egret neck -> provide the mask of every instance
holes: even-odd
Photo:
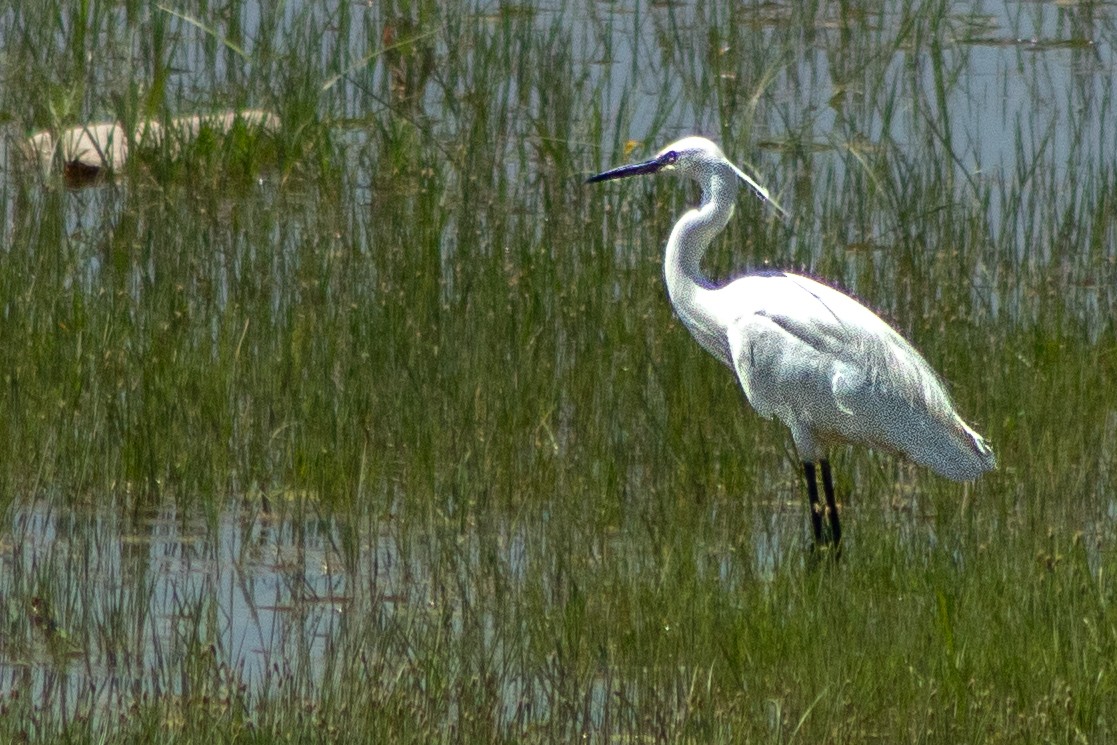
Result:
[[[714,237],[726,227],[733,214],[740,181],[735,170],[713,167],[707,180],[702,181],[702,199],[699,206],[685,213],[674,226],[667,244],[664,269],[666,285],[670,300],[678,315],[698,342],[709,352],[727,365],[732,365],[726,338],[726,330],[715,309],[715,287],[701,269],[701,261]]]

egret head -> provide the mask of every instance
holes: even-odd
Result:
[[[786,216],[786,212],[776,203],[767,190],[728,160],[717,145],[704,137],[691,136],[679,140],[665,147],[651,159],[643,162],[618,167],[590,177],[586,183],[592,183],[639,175],[654,174],[661,171],[672,172],[704,184],[719,170],[728,170],[779,213]]]

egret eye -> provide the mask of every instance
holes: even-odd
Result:
[[[661,158],[661,162],[665,165],[674,165],[678,158],[678,153],[672,150],[664,154]]]

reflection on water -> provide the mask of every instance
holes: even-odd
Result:
[[[478,653],[501,671],[497,705],[504,723],[519,723],[549,716],[555,676],[561,679],[561,646],[541,650],[538,668],[524,662],[532,644],[524,631],[562,638],[556,624],[573,590],[571,572],[615,571],[622,582],[658,575],[662,568],[635,549],[631,530],[600,536],[600,544],[566,546],[549,534],[550,520],[544,515],[534,527],[482,526],[431,529],[421,524],[401,535],[394,517],[359,528],[332,517],[275,518],[263,511],[232,508],[209,520],[179,514],[172,505],[149,514],[125,516],[112,509],[68,510],[38,504],[15,509],[0,542],[0,594],[12,613],[0,644],[0,689],[66,721],[76,716],[112,716],[154,696],[193,703],[222,697],[255,700],[295,689],[300,700],[352,676],[354,665],[374,679],[387,674],[420,679]],[[756,576],[767,582],[782,562],[804,560],[807,554],[788,556],[788,538],[802,532],[802,504],[790,501],[760,510],[751,554]],[[694,567],[730,598],[741,589],[742,568],[730,545],[696,545]],[[603,669],[583,691],[586,721],[598,726],[609,713],[609,691],[621,685],[615,670]]]
[[[285,675],[320,677],[325,656],[351,602],[355,580],[376,589],[381,603],[389,605],[421,584],[397,591],[392,586],[394,552],[390,535],[355,548],[363,576],[353,577],[353,564],[344,562],[340,545],[345,538],[330,520],[278,521],[261,513],[225,512],[211,526],[198,517],[183,518],[170,507],[156,514],[129,518],[109,511],[69,512],[38,505],[16,510],[4,540],[0,595],[9,599],[9,608],[26,608],[26,622],[9,619],[20,632],[5,637],[0,648],[0,687],[73,713],[89,706],[124,708],[138,695],[191,696],[187,678],[173,675],[192,657],[211,658],[218,667],[226,666],[229,683],[265,692]]]

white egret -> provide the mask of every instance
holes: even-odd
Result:
[[[727,160],[715,143],[701,137],[687,137],[666,147],[650,160],[605,171],[588,179],[588,183],[666,171],[696,181],[703,191],[700,206],[685,213],[676,223],[667,242],[664,269],[668,295],[679,318],[706,350],[734,370],[749,402],[764,418],[776,417],[790,428],[806,479],[815,545],[823,545],[823,512],[829,517],[829,542],[837,554],[841,529],[827,454],[830,445],[842,442],[860,443],[896,451],[952,480],[968,481],[995,467],[995,456],[986,442],[957,415],[941,380],[917,350],[872,311],[844,293],[805,276],[775,270],[749,274],[717,287],[701,271],[700,262],[713,238],[728,224],[741,183],[783,213],[764,188]],[[820,506],[815,465],[820,465],[826,506]]]

